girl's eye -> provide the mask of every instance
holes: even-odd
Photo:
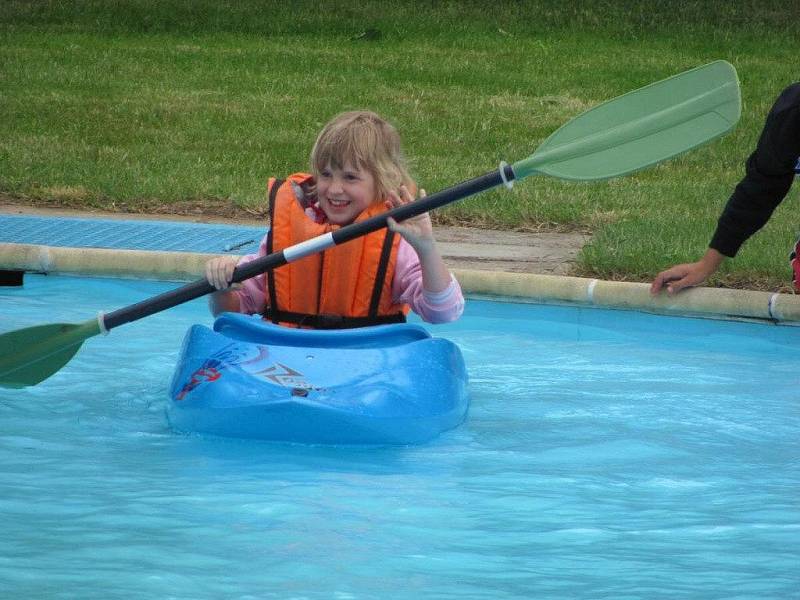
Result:
[[[350,181],[354,181],[358,180],[358,175],[353,173],[346,173],[344,176],[346,180]]]
[[[331,175],[330,171],[324,170],[320,172],[320,176],[323,178],[330,178],[331,176]]]

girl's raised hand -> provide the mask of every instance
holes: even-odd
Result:
[[[387,219],[387,225],[391,231],[399,233],[419,253],[431,249],[434,245],[433,229],[429,214],[427,212],[405,220],[399,223],[391,217]],[[390,209],[407,204],[416,200],[404,184],[400,187],[399,192],[391,191],[385,205]],[[420,189],[420,198],[424,198],[426,194],[425,189]]]

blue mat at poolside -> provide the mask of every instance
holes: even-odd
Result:
[[[126,249],[182,252],[247,254],[256,252],[267,227],[261,227],[165,221],[142,221],[88,218],[0,215],[0,242],[34,244],[68,247]]]

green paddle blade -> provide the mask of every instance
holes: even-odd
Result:
[[[0,387],[19,388],[37,384],[56,372],[64,366],[78,350],[84,340],[101,332],[98,320],[94,319],[81,324],[50,324],[25,328],[0,335]]]
[[[590,109],[559,128],[528,158],[513,164],[515,176],[521,178],[534,173],[541,173],[567,180],[597,180],[620,176],[652,165],[692,149],[728,132],[738,121],[741,111],[741,99],[735,67],[724,61],[716,61],[628,93]]]

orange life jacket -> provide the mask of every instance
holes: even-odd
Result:
[[[387,229],[382,229],[308,256],[267,272],[266,291],[267,308],[263,317],[277,323],[290,326],[322,329],[347,328],[389,323],[404,322],[409,306],[393,303],[391,289],[400,237]],[[336,225],[316,222],[305,213],[314,210],[304,196],[313,185],[312,175],[297,172],[284,180],[270,179],[268,184],[270,227],[267,239],[267,253],[278,252],[296,244],[337,229]],[[381,202],[375,202],[356,218],[357,223],[387,210]]]

